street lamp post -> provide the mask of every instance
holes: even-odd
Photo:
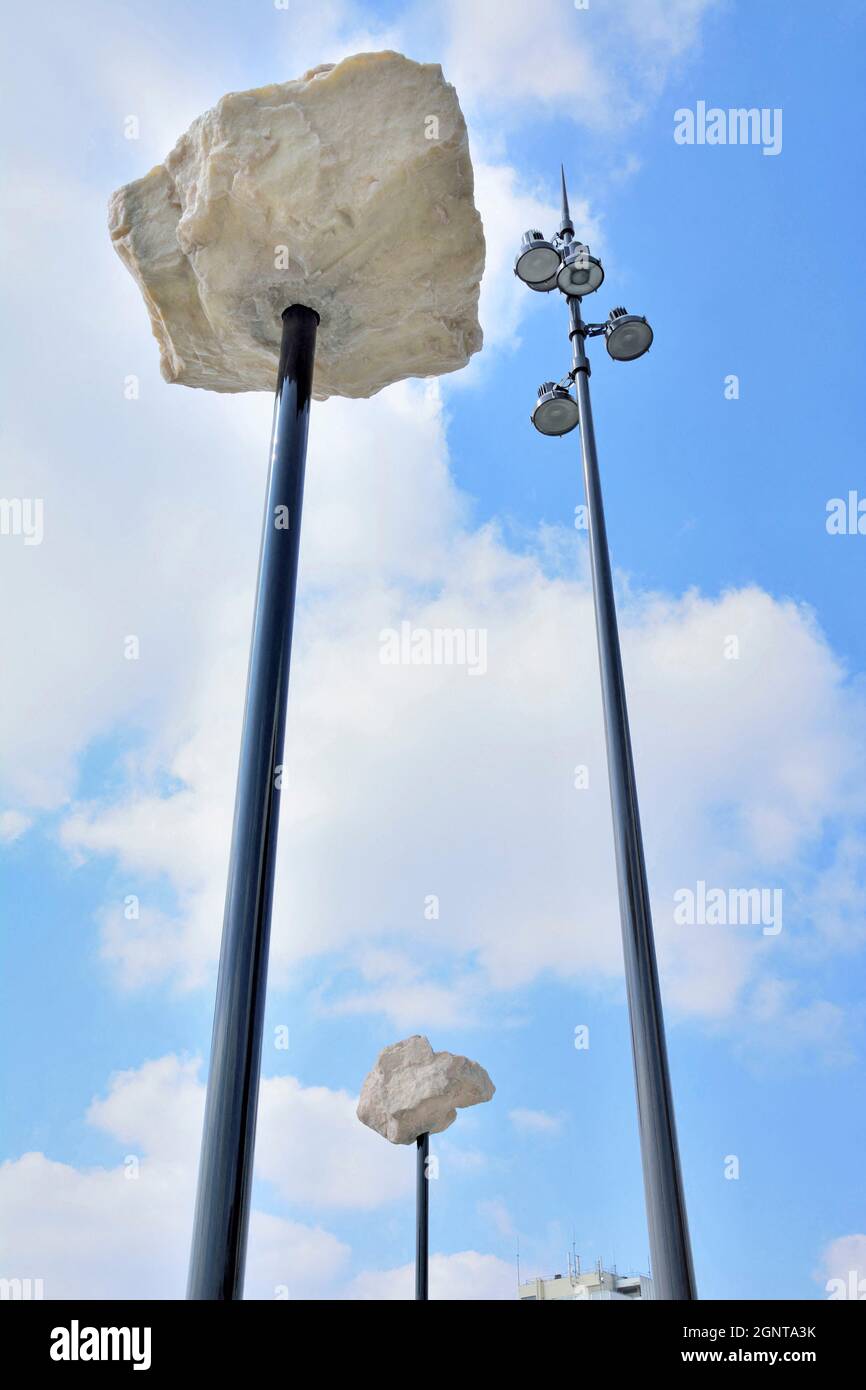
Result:
[[[605,271],[586,246],[575,241],[562,171],[562,219],[559,234],[548,243],[539,231],[526,232],[515,263],[515,273],[531,288],[545,293],[557,288],[567,297],[573,366],[560,383],[543,383],[531,419],[541,433],[561,436],[579,425],[585,490],[623,944],[646,1205],[653,1274],[657,1298],[689,1301],[697,1297],[680,1165],[621,656],[589,387],[590,368],[585,345],[587,337],[604,335],[609,355],[615,360],[630,361],[647,351],[654,335],[646,319],[615,308],[605,324],[586,324],[581,316],[581,299],[601,286]]]

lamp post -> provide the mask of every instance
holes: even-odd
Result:
[[[294,305],[284,310],[266,496],[214,1020],[187,1294],[193,1300],[228,1300],[242,1297],[255,1139],[279,807],[308,429],[318,314],[305,306]]]
[[[589,389],[590,366],[586,353],[586,338],[604,335],[608,353],[616,361],[631,361],[648,351],[654,334],[646,320],[617,307],[604,324],[585,324],[581,314],[581,298],[597,290],[604,280],[604,269],[586,246],[575,240],[562,171],[562,218],[559,233],[548,242],[538,230],[525,233],[515,264],[515,274],[534,290],[547,293],[557,288],[567,299],[573,368],[559,383],[544,382],[530,419],[542,434],[563,436],[579,425],[585,490],[621,920],[643,1172],[653,1276],[659,1299],[690,1300],[697,1298],[678,1148],[646,871],[613,588]]]

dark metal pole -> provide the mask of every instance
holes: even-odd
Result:
[[[429,1133],[424,1133],[417,1138],[416,1179],[416,1257],[415,1300],[428,1300],[429,1221],[429,1178],[427,1172],[427,1165],[429,1153]]]
[[[217,989],[187,1296],[195,1300],[225,1300],[242,1298],[255,1136],[279,806],[309,416],[318,314],[305,306],[293,305],[282,314],[282,339],[275,400],[269,477],[264,515]]]
[[[649,1236],[656,1297],[669,1300],[691,1300],[697,1298],[678,1149],[628,717],[601,488],[589,392],[589,371],[578,298],[568,299],[575,383],[579,414],[594,597],[627,990]]]

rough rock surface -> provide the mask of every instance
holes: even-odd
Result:
[[[283,308],[299,301],[321,314],[313,395],[367,397],[400,378],[435,375],[459,369],[482,344],[477,305],[485,251],[464,121],[455,91],[436,64],[418,64],[394,52],[366,53],[315,69],[298,80],[228,95],[191,125],[164,162],[116,192],[109,203],[109,228],[115,247],[142,290],[161,351],[161,370],[167,381],[222,391],[274,390]]]
[[[395,1144],[411,1144],[422,1134],[443,1132],[455,1121],[457,1109],[488,1101],[492,1098],[495,1088],[486,1070],[478,1063],[446,1051],[434,1052],[426,1037],[416,1035],[383,1049],[363,1084],[357,1111],[359,1120]]]

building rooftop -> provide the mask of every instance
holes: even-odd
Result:
[[[578,1301],[649,1300],[654,1298],[652,1281],[647,1275],[635,1274],[620,1275],[614,1271],[603,1270],[600,1265],[581,1273],[578,1266],[565,1275],[559,1274],[518,1282],[518,1300],[525,1301],[564,1300]]]

